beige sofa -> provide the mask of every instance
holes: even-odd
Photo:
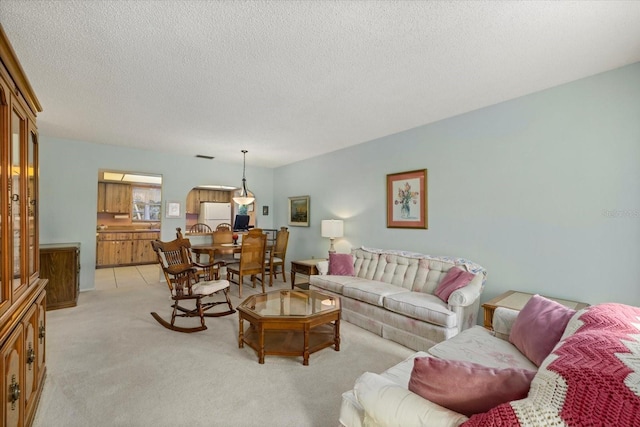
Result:
[[[324,274],[310,276],[310,288],[340,297],[342,304],[342,319],[415,350],[426,350],[436,344],[452,337],[476,324],[480,298],[486,278],[486,272],[483,267],[463,258],[441,257],[400,251],[366,248],[353,249],[354,276],[343,276]],[[433,293],[449,270],[455,266],[473,274],[473,279],[465,286],[453,292],[445,303]],[[324,270],[321,264],[319,270]]]
[[[640,426],[640,363],[640,308],[610,303],[596,305],[580,310],[570,318],[559,341],[537,367],[508,341],[509,333],[519,312],[500,307],[495,311],[493,324],[496,334],[477,325],[425,352],[419,352],[380,374],[366,372],[357,379],[353,390],[343,393],[340,422],[345,427],[369,427],[446,426],[533,425],[537,426],[586,425]],[[410,391],[408,386],[416,357],[433,357],[446,360],[469,362],[496,369],[517,368],[536,372],[525,398],[502,403],[470,418],[439,405]]]

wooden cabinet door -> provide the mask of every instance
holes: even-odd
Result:
[[[199,214],[200,204],[200,191],[197,189],[193,189],[187,194],[186,209],[186,213],[191,214]]]
[[[151,240],[145,239],[141,240],[133,240],[133,263],[135,264],[152,263],[157,262],[157,257],[151,246]]]
[[[131,187],[129,184],[105,183],[105,212],[114,213],[123,213],[130,214],[132,207],[132,198]]]
[[[102,213],[106,212],[106,205],[105,207],[106,199],[106,184],[103,182],[99,182],[98,185],[97,206],[97,211],[98,213]]]
[[[43,294],[39,296],[35,303],[37,307],[37,325],[36,358],[38,377],[38,384],[42,384],[46,370],[45,366],[46,362],[46,300],[44,292]]]
[[[199,190],[200,202],[209,202],[226,203],[231,201],[231,194],[229,191],[221,190]]]
[[[116,264],[131,264],[133,261],[133,241],[129,240],[125,240],[123,241],[119,241],[115,242],[116,244]]]
[[[96,262],[97,266],[102,266],[115,265],[117,262],[117,245],[115,241],[99,241],[97,244],[97,258]]]
[[[24,389],[23,340],[23,332],[22,325],[18,324],[9,338],[2,347],[1,354],[3,370],[2,383],[4,402],[2,406],[2,418],[3,426],[11,427],[24,425],[24,399],[22,394]]]
[[[69,244],[69,246],[59,245],[43,245],[40,249],[40,277],[48,279],[48,283],[46,289],[47,306],[51,309],[55,309],[75,306],[77,304],[79,279],[79,245]]]
[[[29,420],[35,409],[35,399],[39,378],[37,359],[37,349],[38,345],[37,340],[38,318],[37,306],[34,303],[28,311],[23,319],[24,349],[24,385],[21,398],[24,398],[25,412],[26,420]]]

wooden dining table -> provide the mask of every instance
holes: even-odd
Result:
[[[199,262],[201,254],[205,254],[209,256],[209,261],[214,260],[216,254],[221,255],[231,255],[237,253],[241,253],[242,244],[224,243],[221,244],[210,244],[192,245],[191,248],[192,252],[196,255],[196,261]]]

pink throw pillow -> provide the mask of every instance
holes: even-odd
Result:
[[[347,254],[329,253],[329,274],[332,275],[350,276],[354,276],[354,262],[352,254]]]
[[[408,386],[409,390],[434,403],[469,417],[474,414],[488,411],[494,407],[504,403],[525,398],[528,393],[531,381],[537,372],[524,369],[512,368],[501,369],[488,367],[470,362],[440,359],[432,357],[416,357]]]
[[[534,295],[521,310],[513,324],[508,340],[513,344],[530,360],[538,367],[551,352],[560,339],[570,319],[577,312],[559,303],[538,295]]]
[[[447,303],[450,295],[456,290],[467,285],[475,276],[475,275],[469,272],[465,271],[458,267],[451,267],[449,270],[443,280],[438,285],[434,293],[437,296],[443,301]]]

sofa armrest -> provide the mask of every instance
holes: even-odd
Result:
[[[469,284],[455,291],[449,296],[448,303],[449,306],[457,307],[466,307],[471,305],[479,298],[484,286],[483,281],[485,277],[481,274],[476,274]]]
[[[441,427],[456,427],[469,419],[463,415],[440,406],[421,397],[398,384],[375,373],[366,372],[356,380],[354,389],[355,395],[365,411],[364,427],[395,427],[418,426]]]

